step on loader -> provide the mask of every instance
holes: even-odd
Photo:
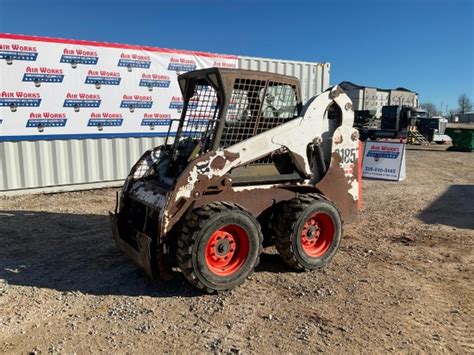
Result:
[[[333,258],[341,242],[343,223],[356,222],[360,201],[359,135],[352,125],[354,115],[349,97],[336,85],[302,105],[298,79],[266,72],[232,69],[210,68],[179,74],[178,81],[184,99],[180,120],[171,121],[165,143],[144,153],[131,170],[119,195],[115,212],[111,214],[112,229],[117,245],[151,277],[168,277],[172,268],[178,267],[191,284],[206,292],[229,290],[243,283],[258,264],[263,245],[274,244],[285,263],[296,270],[310,270],[323,267]]]

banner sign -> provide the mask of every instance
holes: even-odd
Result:
[[[405,149],[405,144],[401,143],[365,141],[363,161],[362,164],[362,177],[365,178],[399,181],[404,180],[406,176]]]
[[[162,136],[167,134],[169,122],[179,118],[184,103],[177,81],[177,76],[187,71],[212,67],[237,68],[238,62],[237,56],[124,45],[5,34],[0,34],[0,141],[18,140],[60,139],[117,137]]]

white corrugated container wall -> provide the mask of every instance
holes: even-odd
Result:
[[[303,103],[315,95],[322,92],[329,87],[329,79],[330,63],[319,63],[292,61],[273,59],[249,57],[242,56],[238,58],[239,68],[244,69],[265,71],[297,77],[300,81],[302,99]]]
[[[34,192],[47,191],[78,190],[91,187],[87,184],[97,184],[97,187],[108,185],[112,182],[123,181],[132,166],[145,150],[163,143],[163,137],[146,137],[142,138],[118,138],[55,140],[49,141],[34,141],[0,142],[0,193],[4,194],[13,192],[18,193],[26,189],[35,189]]]
[[[146,150],[164,143],[164,138],[158,137],[146,138],[119,138],[56,140],[50,141],[34,141],[0,142],[0,194],[12,194],[23,193],[28,191],[37,192],[75,190],[96,187],[119,185],[126,176],[130,168],[142,154]],[[294,76],[300,80],[302,97],[303,102],[328,88],[329,84],[329,63],[315,63],[248,57],[239,57],[239,68],[265,71]]]

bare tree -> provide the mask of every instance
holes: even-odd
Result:
[[[433,103],[427,102],[428,103],[424,103],[420,104],[420,107],[425,110],[427,111],[429,117],[440,115],[440,111],[437,108]]]
[[[454,116],[456,116],[458,112],[459,111],[454,110],[450,110],[447,112],[446,113],[445,117],[447,118],[449,122],[454,122]]]
[[[448,110],[450,111],[446,114],[446,118],[447,118],[449,122],[454,122],[454,120],[455,116],[459,114],[459,111],[457,110]]]
[[[471,101],[467,95],[465,94],[461,94],[458,99],[459,111],[460,114],[463,114],[467,112],[471,111],[473,106]]]

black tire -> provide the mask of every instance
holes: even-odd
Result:
[[[258,264],[260,255],[262,251],[262,244],[263,238],[259,223],[251,214],[241,207],[235,204],[227,202],[215,202],[193,210],[187,217],[179,233],[176,252],[178,265],[186,278],[192,285],[203,291],[210,293],[232,289],[244,282]],[[226,235],[227,231],[238,235],[230,238],[230,242],[218,236]],[[220,262],[228,262],[230,264],[221,268]],[[218,244],[213,249],[212,245],[213,241]],[[229,261],[224,261],[223,258],[229,259]],[[214,251],[214,256],[209,255]],[[229,270],[235,270],[228,274]]]
[[[342,223],[339,211],[330,201],[321,195],[317,194],[301,194],[285,203],[282,207],[275,223],[275,245],[280,255],[287,264],[294,269],[303,270],[311,270],[323,267],[333,258],[339,247],[342,236]],[[310,226],[314,221],[317,226]]]

